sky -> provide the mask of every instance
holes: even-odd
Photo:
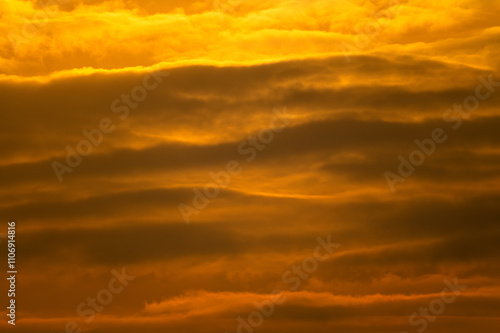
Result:
[[[16,221],[16,326],[7,323],[7,279],[1,279],[1,332],[58,333],[212,332],[225,333],[329,333],[443,333],[494,332],[500,330],[500,252],[499,248],[500,120],[500,0],[219,0],[211,1],[95,0],[0,0],[0,198],[2,271],[7,271],[7,221]]]

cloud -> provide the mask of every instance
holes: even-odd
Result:
[[[440,294],[444,279],[459,278],[469,289],[431,325],[435,332],[495,331],[499,326],[494,314],[498,306],[498,183],[499,143],[498,90],[454,130],[442,114],[475,92],[479,75],[500,81],[498,2],[465,0],[436,2],[407,0],[391,5],[386,1],[325,1],[246,0],[222,10],[212,1],[135,1],[81,0],[48,7],[37,1],[6,0],[1,3],[0,98],[4,102],[0,114],[0,216],[18,222],[18,257],[23,273],[19,293],[19,324],[30,332],[62,331],[70,319],[82,324],[84,332],[235,332],[238,316],[246,316],[276,288],[284,289],[287,299],[258,330],[264,332],[386,332],[409,331],[408,316]],[[74,312],[77,306],[106,286],[111,270],[124,267],[138,278],[89,326]],[[392,194],[384,178],[385,170],[397,171],[400,155],[406,157],[438,127],[450,137]],[[210,172],[221,172],[229,160],[237,160],[243,170],[186,226],[177,205],[193,203],[194,191],[213,181]],[[289,292],[281,275],[314,253],[317,238],[329,235],[343,247],[318,267],[297,292]],[[86,137],[82,131],[96,129],[105,117],[116,127],[59,183],[51,163],[66,163],[67,146],[74,149]],[[237,148],[270,126],[274,108],[286,113],[287,126],[261,149],[251,163]],[[136,107],[126,103],[127,95],[162,73],[161,80]]]

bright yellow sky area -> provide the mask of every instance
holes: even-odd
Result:
[[[171,1],[78,1],[60,0],[61,5],[53,5],[58,1],[37,1],[1,0],[0,34],[9,38],[0,41],[0,71],[8,75],[34,76],[78,68],[113,69],[161,64],[205,63],[258,63],[280,60],[343,54],[344,50],[356,53],[409,54],[479,67],[497,66],[498,43],[478,50],[477,44],[499,39],[500,29],[496,25],[500,8],[498,1],[456,0],[437,1],[409,0],[394,1],[336,0],[284,1],[236,0],[175,2]]]

